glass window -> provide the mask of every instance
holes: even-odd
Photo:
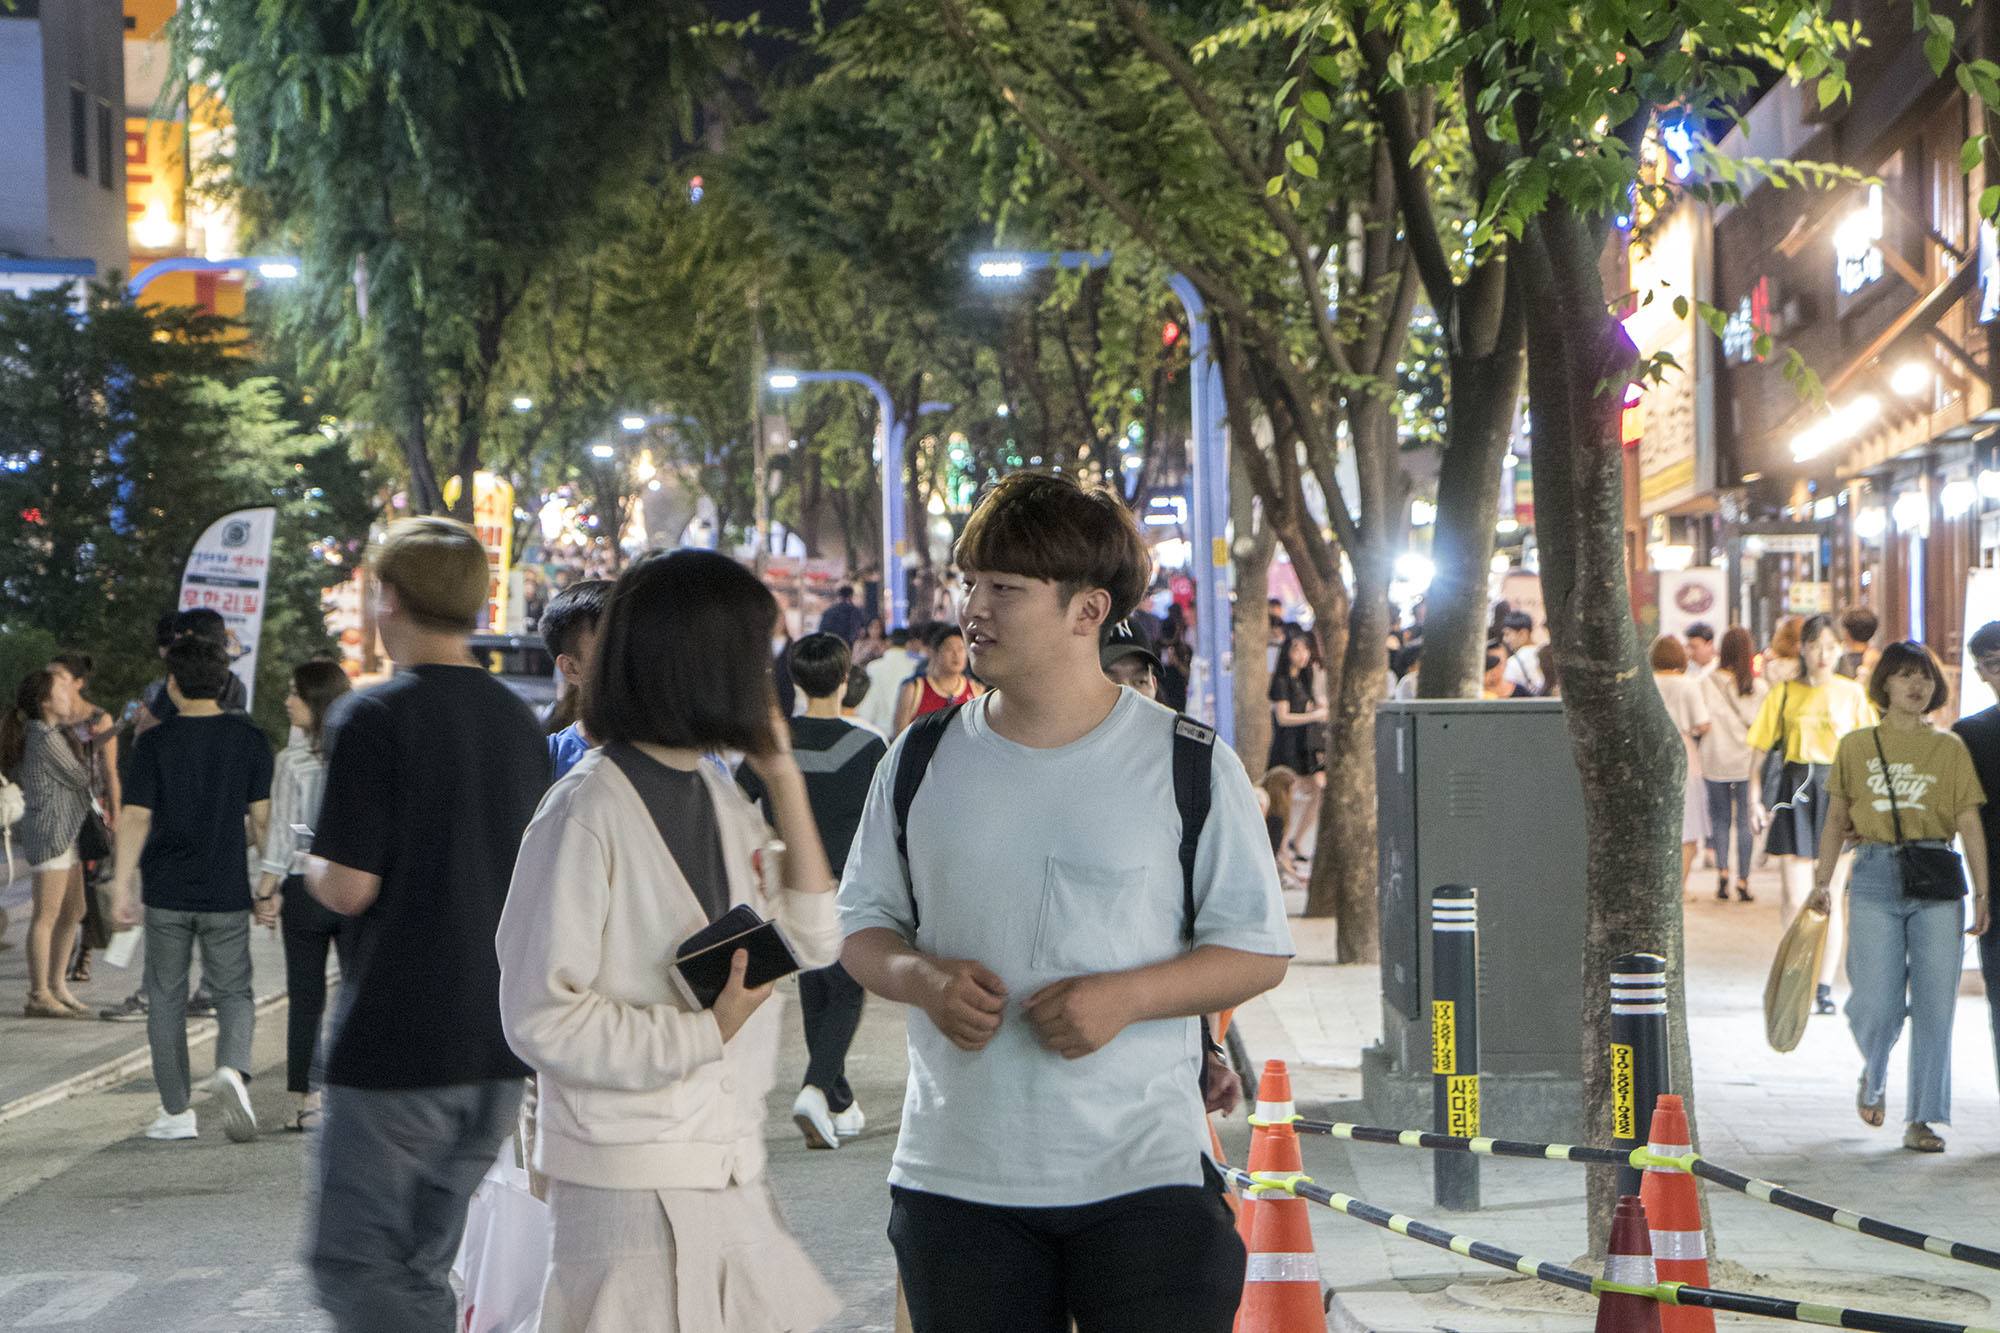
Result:
[[[100,99],[96,104],[97,121],[98,183],[105,189],[112,189],[115,183],[114,136],[114,120],[110,104]]]
[[[70,89],[70,144],[73,173],[88,177],[88,147],[87,100],[83,88],[72,85]]]

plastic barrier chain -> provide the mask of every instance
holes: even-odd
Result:
[[[1663,1303],[1879,1333],[2000,1333],[1980,1327],[1666,1282],[1643,1286],[1612,1282],[1566,1266],[1529,1257],[1389,1211],[1318,1185],[1309,1176],[1246,1172],[1232,1167],[1219,1168],[1225,1180],[1242,1191],[1280,1192],[1323,1205],[1361,1222],[1518,1274],[1596,1296],[1612,1292],[1638,1296]]]
[[[1659,1167],[1688,1173],[1750,1197],[1860,1234],[1969,1264],[2000,1270],[2000,1252],[1923,1232],[1800,1195],[1773,1182],[1741,1175],[1692,1153],[1682,1157],[1656,1156],[1643,1146],[1630,1152],[1578,1145],[1535,1143],[1480,1137],[1469,1138],[1416,1130],[1399,1130],[1293,1117],[1289,1122],[1297,1133],[1325,1135],[1352,1141],[1490,1156],[1565,1161],[1604,1166]],[[1249,1124],[1269,1123],[1252,1116]]]

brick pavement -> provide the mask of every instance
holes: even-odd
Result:
[[[1967,973],[1954,1034],[1955,1118],[1943,1157],[1922,1157],[1900,1148],[1904,1082],[1903,1047],[1892,1068],[1887,1127],[1872,1130],[1858,1119],[1852,1102],[1859,1062],[1843,1018],[1815,1018],[1795,1053],[1776,1055],[1763,1039],[1760,995],[1779,932],[1774,871],[1753,877],[1757,904],[1722,904],[1705,895],[1688,901],[1690,1025],[1703,1152],[1723,1165],[1923,1229],[2000,1248],[2000,1104],[1988,1014],[1976,970]],[[1707,1186],[1721,1257],[1764,1275],[1756,1289],[1796,1297],[1821,1292],[1834,1273],[1877,1293],[1873,1308],[1992,1324],[2000,1299],[2000,1274],[1875,1241]],[[1563,1163],[1484,1161],[1481,1212],[1454,1216],[1432,1206],[1428,1153],[1307,1138],[1305,1169],[1323,1184],[1542,1258],[1567,1262],[1586,1252],[1582,1168]],[[1478,1283],[1507,1280],[1499,1271],[1314,1208],[1323,1279],[1335,1291],[1334,1328],[1354,1329],[1556,1330],[1589,1328],[1589,1312],[1528,1314],[1486,1310],[1444,1290],[1466,1274]],[[1240,1020],[1253,1057],[1295,1061],[1297,1093],[1308,1115],[1358,1120],[1359,1052],[1380,1036],[1380,1001],[1375,968],[1331,964],[1331,934],[1323,924],[1295,920],[1301,954],[1281,990],[1250,1005]],[[1958,1298],[1924,1309],[1927,1288],[1884,1285],[1892,1274],[1964,1290]],[[1224,1135],[1233,1159],[1241,1161],[1248,1135],[1239,1119]],[[1697,868],[1694,884],[1714,882]]]

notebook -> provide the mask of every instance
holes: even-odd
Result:
[[[728,983],[732,958],[737,949],[748,950],[749,958],[745,986],[752,989],[801,969],[799,963],[775,922],[765,920],[748,904],[739,904],[685,941],[676,954],[676,967],[703,1008],[711,1008]]]

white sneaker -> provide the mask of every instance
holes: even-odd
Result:
[[[169,1114],[161,1107],[155,1119],[143,1133],[148,1139],[165,1141],[190,1140],[198,1137],[196,1114],[191,1108],[178,1114]]]
[[[852,1138],[859,1135],[866,1126],[866,1118],[857,1100],[846,1109],[832,1116],[832,1124],[837,1134],[843,1138]]]
[[[211,1081],[214,1096],[223,1112],[225,1133],[232,1142],[241,1143],[252,1141],[257,1135],[257,1125],[244,1082],[235,1069],[225,1066],[217,1069]]]
[[[803,1134],[810,1149],[833,1149],[839,1146],[839,1136],[824,1093],[814,1085],[804,1086],[794,1101],[793,1118]]]

